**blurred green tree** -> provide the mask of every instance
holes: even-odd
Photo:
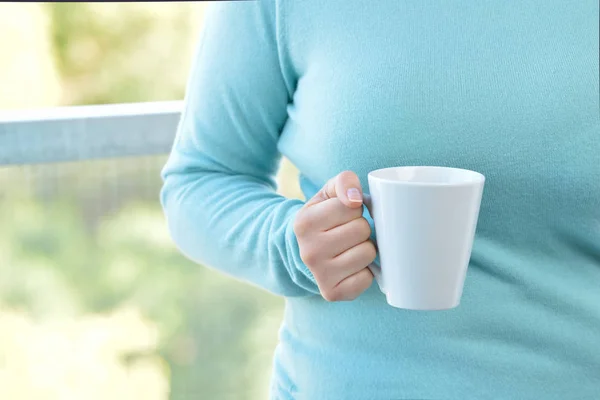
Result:
[[[63,94],[62,104],[102,104],[109,103],[181,99],[183,95],[190,61],[202,21],[203,4],[199,2],[169,4],[161,3],[58,3],[47,3],[51,21],[51,34],[56,64],[62,78]]]

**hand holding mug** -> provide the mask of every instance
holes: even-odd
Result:
[[[353,300],[370,287],[373,281],[373,274],[368,267],[376,258],[376,248],[370,240],[371,230],[369,223],[363,216],[363,194],[359,179],[355,173],[346,171],[329,180],[325,185],[314,197],[310,199],[298,213],[295,220],[294,229],[298,242],[302,259],[314,276],[322,296],[328,301],[342,301]]]
[[[482,174],[464,169],[426,166],[386,168],[370,172],[368,176],[370,196],[363,195],[358,177],[353,172],[344,172],[331,180],[298,212],[294,228],[299,244],[302,259],[314,275],[322,295],[327,301],[353,300],[372,285],[374,273],[389,305],[399,308],[418,310],[441,310],[453,308],[460,304],[466,274],[471,254],[485,179]],[[363,204],[368,206],[375,225],[381,266],[374,265],[376,249],[370,238],[371,231],[368,221],[362,216]]]

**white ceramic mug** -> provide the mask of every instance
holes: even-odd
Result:
[[[457,168],[421,166],[411,166],[380,169],[370,172],[368,176],[370,194],[365,202],[374,221],[380,266],[370,265],[382,292],[386,295],[388,304],[400,308],[418,310],[440,310],[454,308],[460,304],[467,270],[470,259],[483,191],[485,177],[477,172]]]

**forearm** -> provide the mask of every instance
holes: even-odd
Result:
[[[165,181],[161,194],[161,198],[171,234],[180,251],[193,261],[212,267],[229,275],[256,285],[278,295],[287,296],[300,296],[320,293],[312,276],[300,258],[297,242],[292,228],[294,216],[303,204],[300,200],[287,199],[277,194],[269,183],[249,176],[202,170],[180,173],[169,172],[166,168],[164,176]]]

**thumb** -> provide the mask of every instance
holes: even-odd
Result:
[[[359,178],[353,171],[344,171],[328,181],[324,186],[306,205],[312,205],[317,204],[331,198],[337,198],[345,205],[350,208],[358,208],[363,206],[363,193]]]

